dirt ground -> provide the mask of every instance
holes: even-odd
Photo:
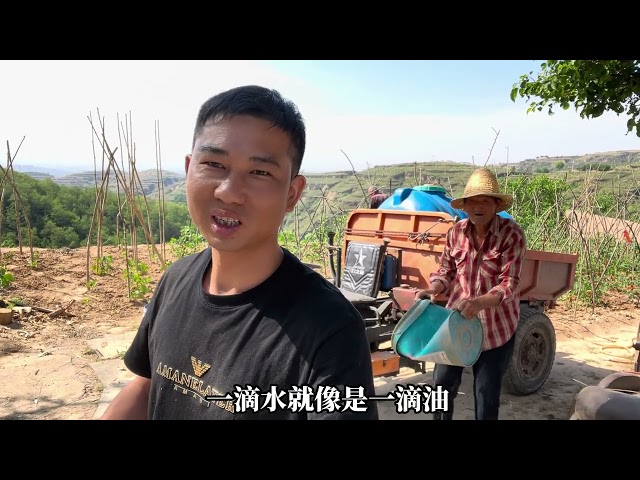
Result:
[[[556,331],[556,354],[555,363],[546,382],[540,390],[530,396],[517,396],[503,393],[501,399],[500,420],[567,420],[570,416],[570,411],[574,397],[585,385],[596,385],[606,376],[615,372],[633,370],[633,359],[635,351],[631,346],[637,334],[640,323],[640,310],[621,296],[607,309],[585,310],[570,309],[559,303],[554,309],[547,311]],[[381,377],[376,380],[376,388],[382,396],[394,390],[396,385],[418,384],[425,383],[433,386],[432,365],[427,364],[426,375],[405,368],[398,376],[389,378]],[[474,420],[473,377],[471,369],[465,369],[459,395],[454,404],[454,419]],[[413,413],[398,414],[393,401],[380,404],[381,418],[414,420],[431,416]]]
[[[0,291],[0,297],[6,302],[19,302],[29,307],[13,313],[13,322],[0,326],[0,419],[93,419],[106,388],[98,376],[101,366],[113,361],[120,362],[115,369],[125,371],[121,358],[124,348],[107,359],[95,345],[107,345],[102,339],[122,335],[132,337],[141,319],[142,302],[129,300],[122,253],[116,248],[104,248],[104,255],[113,255],[112,273],[101,277],[90,275],[97,283],[87,289],[87,249],[38,249],[37,268],[28,266],[30,257],[28,248],[21,254],[15,249],[3,249],[1,262],[14,276],[14,283]],[[610,307],[591,310],[571,310],[561,303],[548,313],[556,329],[557,339],[556,361],[550,376],[540,391],[525,397],[503,395],[501,419],[532,419],[555,420],[567,419],[574,395],[586,385],[594,385],[611,372],[631,370],[634,351],[631,347],[640,323],[640,310],[623,296],[613,299]],[[376,378],[376,387],[381,395],[393,390],[396,384],[430,383],[432,366],[427,363],[427,374],[419,374],[405,368],[397,376]],[[461,392],[455,404],[455,419],[473,419],[473,378],[470,371],[465,371]],[[430,419],[424,414],[398,414],[392,402],[380,403],[381,419]],[[160,264],[151,260],[146,245],[138,248],[139,259],[148,265],[152,289],[160,275]],[[34,307],[54,311],[62,307],[75,316],[55,315],[38,311]],[[95,246],[90,254],[93,261],[96,256]]]

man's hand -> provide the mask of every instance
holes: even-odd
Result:
[[[461,301],[456,308],[467,319],[471,319],[477,315],[481,310],[493,308],[499,305],[501,301],[499,297],[491,293],[488,293],[479,297],[469,299]]]
[[[485,308],[480,298],[474,298],[461,301],[456,308],[456,309],[460,311],[463,317],[469,320],[475,317],[481,310]]]
[[[423,299],[429,298],[431,302],[435,301],[436,296],[440,294],[444,289],[444,284],[438,281],[431,284],[428,288],[417,292],[415,297],[415,301]]]

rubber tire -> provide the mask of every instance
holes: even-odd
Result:
[[[555,362],[556,346],[556,339],[555,330],[549,318],[545,314],[533,309],[522,308],[519,323],[515,335],[516,336],[512,356],[503,379],[503,392],[521,396],[529,395],[538,391],[545,383]],[[520,362],[521,349],[528,336],[535,331],[540,334],[546,347],[546,356],[543,360],[542,368],[535,379],[527,379],[522,373]]]

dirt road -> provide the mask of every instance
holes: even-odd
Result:
[[[109,276],[91,276],[97,282],[87,289],[86,249],[40,250],[36,270],[28,266],[28,249],[21,255],[14,250],[8,259],[5,248],[3,262],[16,278],[11,286],[2,291],[3,300],[18,299],[27,305],[51,309],[67,306],[73,317],[62,316],[51,318],[48,314],[32,310],[15,315],[12,324],[0,327],[0,419],[91,419],[104,408],[106,402],[129,377],[120,358],[139,323],[142,311],[141,302],[130,302],[123,274],[124,261],[118,249],[105,249],[114,258]],[[630,347],[640,324],[640,310],[622,297],[605,309],[573,311],[565,309],[562,304],[548,313],[557,331],[557,352],[555,364],[548,380],[541,390],[527,397],[503,395],[501,419],[566,419],[574,396],[584,385],[594,385],[611,372],[632,369],[633,351]],[[378,393],[382,395],[394,389],[396,384],[432,383],[432,365],[427,364],[427,374],[416,374],[410,370],[403,370],[399,376],[375,379]],[[474,418],[473,405],[472,375],[466,370],[460,394],[455,404],[455,418],[470,419]],[[392,402],[380,403],[381,419],[430,419],[424,414],[398,414]],[[153,289],[159,276],[160,266],[150,260],[147,249],[139,248],[140,258],[148,264]]]

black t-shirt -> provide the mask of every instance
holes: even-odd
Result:
[[[148,413],[149,419],[241,419],[254,418],[277,419],[379,419],[375,401],[357,401],[375,395],[369,346],[366,337],[364,323],[357,311],[335,286],[306,266],[285,249],[283,262],[271,277],[255,288],[237,295],[215,296],[206,293],[202,286],[205,273],[211,264],[211,249],[177,260],[163,275],[143,317],[139,330],[124,358],[126,366],[134,373],[152,380]],[[229,397],[211,400],[210,396]],[[253,390],[259,395],[242,393]]]

